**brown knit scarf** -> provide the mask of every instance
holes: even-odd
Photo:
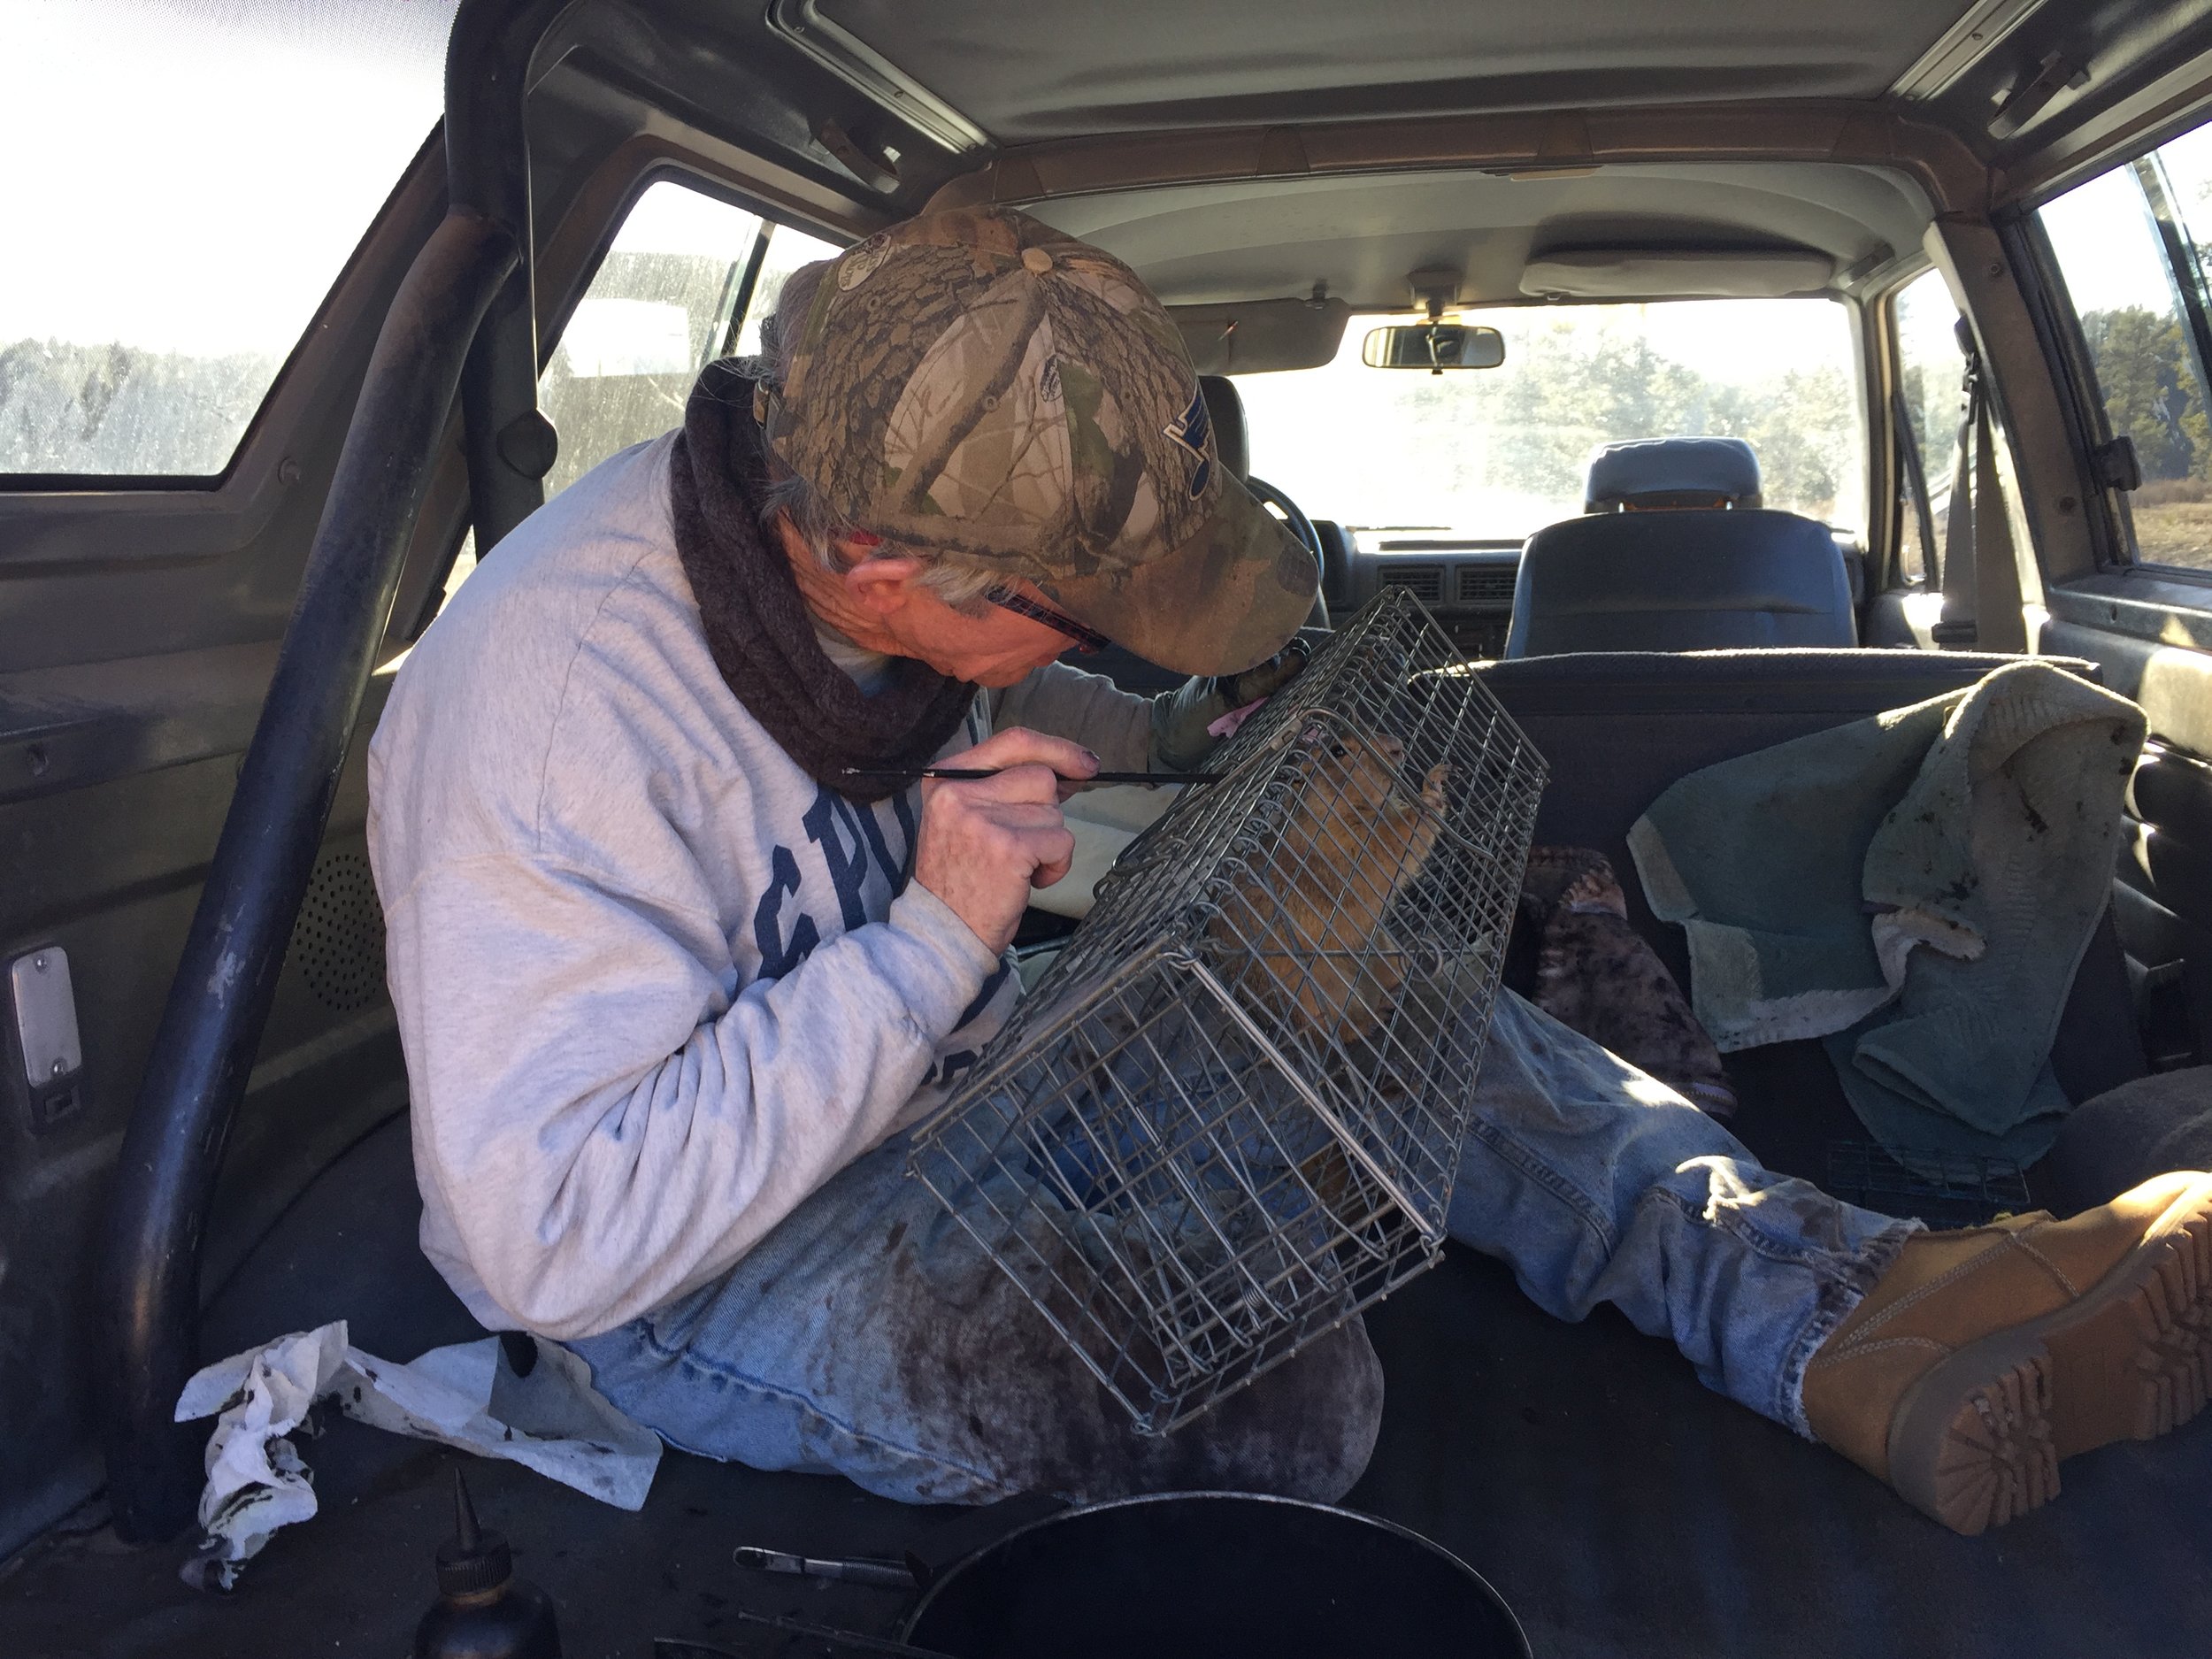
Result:
[[[886,798],[905,787],[895,780],[861,782],[846,775],[849,768],[902,772],[927,766],[960,725],[973,702],[976,686],[942,675],[918,659],[897,659],[887,684],[870,697],[825,654],[782,548],[759,516],[768,476],[765,444],[752,411],[754,382],[733,358],[710,365],[695,385],[672,457],[673,526],[677,550],[698,605],[712,657],[733,693],[776,742],[818,783],[864,804]]]

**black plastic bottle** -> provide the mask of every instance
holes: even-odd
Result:
[[[503,1534],[480,1528],[464,1479],[456,1469],[456,1536],[437,1549],[436,1573],[440,1598],[419,1624],[413,1648],[414,1659],[559,1659],[560,1648],[552,1602],[541,1589],[513,1578],[511,1552]]]

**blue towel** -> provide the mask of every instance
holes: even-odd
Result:
[[[2028,659],[1999,668],[1970,687],[1723,763],[1678,780],[1632,827],[1628,841],[1655,915],[1684,925],[1691,950],[1694,1008],[1723,1051],[1823,1036],[1851,1104],[1870,1133],[1892,1153],[1962,1151],[2032,1161],[2047,1148],[2068,1103],[2048,1071],[2048,1051],[2077,966],[2109,896],[2125,788],[2145,734],[2136,705],[2049,664]]]

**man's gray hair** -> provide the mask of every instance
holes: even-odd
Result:
[[[784,518],[826,572],[841,575],[846,568],[837,552],[838,544],[858,533],[858,527],[839,514],[810,483],[771,455],[772,480],[762,500],[761,515],[764,526]],[[775,311],[762,325],[762,345],[774,385],[780,388],[788,381],[805,316],[833,260],[819,260],[796,268],[786,280],[777,297]],[[926,550],[887,544],[879,557],[903,555],[923,558],[926,565],[915,580],[951,607],[972,611],[982,596],[1004,579],[995,569],[949,559]]]

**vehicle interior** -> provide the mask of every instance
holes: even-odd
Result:
[[[1961,687],[2019,655],[2044,656],[2139,703],[2149,723],[2108,911],[2077,972],[2051,1064],[2070,1102],[2212,1060],[2212,13],[2203,0],[1767,0],[1469,7],[750,0],[337,0],[230,6],[87,0],[0,10],[0,55],[31,71],[0,117],[12,256],[0,277],[0,949],[9,978],[0,1194],[0,1652],[50,1655],[396,1653],[429,1597],[457,1455],[333,1417],[306,1446],[323,1512],[279,1534],[228,1597],[180,1583],[205,1432],[169,1420],[181,1383],[203,1363],[331,1320],[392,1360],[483,1334],[418,1249],[406,1081],[365,848],[365,748],[403,656],[508,530],[603,458],[672,427],[705,363],[751,352],[791,271],[927,207],[1014,206],[1125,259],[1171,308],[1202,377],[1225,462],[1310,545],[1323,572],[1318,627],[1395,588],[1423,603],[1549,762],[1537,840],[1601,849],[1623,875],[1632,924],[1686,985],[1688,952],[1629,877],[1628,829],[1660,790],[1696,768]],[[1954,1537],[1844,1461],[1701,1387],[1686,1360],[1608,1310],[1571,1327],[1523,1301],[1507,1268],[1457,1248],[1366,1317],[1389,1380],[1381,1444],[1348,1505],[1422,1532],[1494,1585],[1541,1655],[2180,1653],[2212,1615],[2212,1424],[2069,1461],[2062,1499],[1981,1539]],[[829,1557],[894,1555],[945,1519],[826,1478],[764,1474],[669,1451],[644,1509],[627,1515],[507,1463],[468,1463],[476,1501],[557,1601],[570,1653],[642,1654],[662,1634],[760,1654],[823,1650],[733,1620],[734,1603],[887,1635],[900,1597],[863,1584],[764,1586],[730,1563],[745,1543]],[[1770,1165],[1834,1187],[1856,1122],[1817,1043],[1730,1055],[1739,1135]],[[1049,949],[1169,792],[1106,790],[1078,801],[1079,867],[1025,924],[1024,948]],[[2110,1195],[2059,1153],[2022,1171],[2020,1200],[2068,1212]],[[1144,691],[1178,678],[1113,651],[1069,659]]]

